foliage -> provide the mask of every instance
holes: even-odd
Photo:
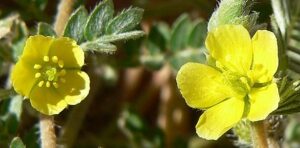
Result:
[[[204,63],[206,58],[205,57],[205,51],[204,40],[206,36],[207,29],[207,23],[203,20],[199,19],[192,21],[187,14],[183,14],[176,19],[171,28],[166,24],[162,22],[155,23],[151,28],[148,37],[145,42],[145,44],[148,50],[141,58],[141,62],[149,69],[157,70],[161,68],[164,64],[169,63],[176,73],[182,65],[187,62],[199,62]]]

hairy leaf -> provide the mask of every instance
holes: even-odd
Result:
[[[107,26],[106,31],[107,34],[117,34],[129,31],[135,28],[140,22],[142,18],[144,10],[139,8],[130,8],[128,9],[123,11],[113,19],[111,20]]]
[[[82,6],[81,6],[71,15],[69,20],[66,26],[65,27],[63,35],[64,36],[72,38],[79,43],[81,43],[84,39],[83,30],[84,32],[84,27],[86,23],[88,15],[87,10]]]
[[[84,31],[84,34],[87,40],[93,40],[100,36],[104,34],[105,30],[105,27],[109,21],[110,20],[112,19],[114,13],[114,9],[112,0],[104,0],[96,6],[88,18]]]

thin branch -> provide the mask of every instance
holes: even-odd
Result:
[[[267,135],[265,128],[264,121],[255,121],[257,122],[252,122],[251,125],[251,133],[252,137],[253,145],[254,148],[268,148]]]
[[[40,114],[40,130],[41,136],[40,134],[41,140],[41,147],[44,148],[56,148],[56,137],[54,127],[54,120],[53,116],[51,116]]]

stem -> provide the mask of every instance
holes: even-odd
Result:
[[[54,29],[59,37],[60,36],[61,36],[63,32],[64,27],[67,22],[72,11],[73,10],[74,0],[61,0],[59,5],[58,8],[58,12],[56,16],[54,25]]]
[[[267,136],[266,133],[265,128],[264,121],[255,121],[257,122],[252,122],[251,125],[251,133],[252,137],[253,145],[254,148],[268,148]]]
[[[54,118],[55,117],[51,116],[40,114],[40,125],[41,147],[44,148],[56,148],[56,137],[54,127]],[[61,0],[58,7],[58,11],[54,25],[54,29],[59,37],[60,35],[61,37],[65,24],[66,24],[72,10],[74,2],[74,0]]]
[[[41,147],[44,148],[55,148],[56,146],[56,137],[54,127],[54,120],[53,116],[43,115],[45,114],[40,114],[40,130],[41,136]]]

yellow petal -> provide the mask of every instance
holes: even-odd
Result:
[[[39,63],[44,59],[42,59],[43,57],[48,55],[49,50],[50,46],[52,43],[54,39],[54,38],[46,36],[38,35],[34,35],[36,36],[30,36],[26,41],[22,56],[25,61],[30,63],[32,64]]]
[[[204,139],[211,140],[215,140],[219,138],[221,136],[227,131],[232,128],[235,124],[241,120],[244,110],[244,103],[242,99],[231,98],[229,99],[224,101],[219,104],[212,107],[205,111],[201,116],[196,126],[196,131],[199,137],[206,138]]]
[[[279,97],[278,89],[276,83],[274,83],[262,88],[253,88],[249,95],[250,99],[250,104],[251,104],[249,113],[247,117],[249,120],[254,121],[262,120],[266,118],[270,113],[276,109],[277,109],[280,98]]]
[[[59,114],[61,111],[67,107],[67,104],[62,95],[60,94],[52,87],[49,88],[44,86],[40,87],[36,85],[35,85],[31,92],[29,99],[30,98],[31,105],[38,111],[44,114],[49,115]]]
[[[253,51],[253,66],[260,65],[261,65],[268,71],[268,75],[270,78],[271,79],[275,73],[277,69],[278,65],[278,52],[277,41],[275,36],[272,32],[265,30],[260,30],[256,32],[252,39]]]
[[[74,105],[79,103],[88,95],[90,87],[90,80],[88,76],[85,72],[73,70],[74,71],[69,70],[65,73],[67,74],[64,76],[65,81],[64,83],[60,82],[58,82],[58,87],[57,91],[64,96],[65,101],[70,105]]]
[[[217,65],[220,68],[227,69],[233,72],[237,72],[241,74],[246,74],[247,72],[250,68],[252,61],[252,54],[251,39],[249,34],[247,30],[241,25],[225,25],[217,28],[212,32],[208,33],[208,35],[206,39],[206,47],[207,47],[209,51],[211,56],[218,62]]]
[[[224,84],[224,81],[221,73],[213,68],[206,65],[201,64],[197,63],[187,63],[181,67],[178,73],[176,78],[178,87],[179,87],[180,91],[186,102],[190,107],[203,109],[214,105],[225,99],[233,96],[233,93],[230,87]]]
[[[55,39],[51,45],[49,52],[49,57],[52,57],[57,56],[58,60],[63,60],[63,63],[64,67],[69,68],[79,68],[83,66],[84,62],[84,53],[82,49],[76,43],[76,41],[66,37],[63,37]]]
[[[15,91],[24,96],[29,97],[29,92],[30,94],[31,89],[36,82],[37,80],[35,77],[35,73],[33,70],[33,66],[27,63],[21,58],[16,64],[13,69],[12,71],[11,78],[12,84],[15,90]]]

